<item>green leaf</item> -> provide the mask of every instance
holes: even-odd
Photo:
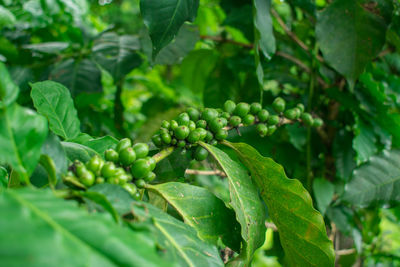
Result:
[[[385,16],[388,12],[380,12],[378,4],[374,8],[374,4],[368,6],[368,3],[363,3],[359,0],[347,1],[349,0],[335,0],[318,15],[316,30],[317,39],[320,45],[321,50],[328,63],[340,73],[346,77],[352,87],[359,76],[363,71],[368,62],[375,58],[382,48],[385,42],[385,35],[389,22],[390,18]]]
[[[8,220],[0,220],[0,250],[8,252],[2,256],[2,263],[6,266],[54,266],[58,265],[85,266],[151,266],[170,265],[158,256],[155,245],[150,236],[120,227],[108,217],[100,214],[89,214],[83,209],[79,208],[75,202],[58,199],[49,190],[36,190],[25,188],[21,190],[7,190],[0,198],[0,216]]]
[[[231,264],[236,265],[249,264],[255,251],[263,245],[265,237],[265,210],[256,188],[244,167],[238,163],[232,160],[229,156],[219,149],[213,146],[203,143],[200,144],[207,149],[220,165],[227,176],[229,182],[230,198],[230,205],[236,213],[236,218],[241,226],[241,233],[243,240],[243,247],[241,253]]]
[[[79,192],[76,194],[84,198],[89,202],[91,201],[96,204],[103,208],[103,209],[109,213],[116,222],[119,222],[119,216],[118,212],[114,209],[113,205],[108,201],[107,197],[102,194],[95,191],[81,191],[83,192]]]
[[[94,138],[86,134],[83,134],[86,136],[79,136],[75,139],[71,141],[81,144],[90,148],[97,152],[99,155],[103,155],[105,151],[105,150],[115,147],[118,142],[119,141],[115,138],[111,136],[105,136],[97,138]]]
[[[45,155],[41,155],[40,158],[39,162],[42,167],[46,170],[48,177],[48,181],[50,186],[53,187],[56,185],[57,181],[56,165],[55,164],[53,160],[49,156]]]
[[[0,29],[4,27],[5,26],[7,26],[15,24],[16,20],[14,15],[8,9],[1,5],[0,6]]]
[[[154,171],[156,174],[158,179],[164,181],[170,180],[174,180],[184,177],[186,169],[188,168],[190,163],[192,159],[189,153],[182,154],[182,149],[175,149],[173,153],[158,163]]]
[[[1,76],[0,83],[0,109],[2,109],[14,103],[17,98],[19,93],[19,89],[12,79],[4,63],[0,62],[0,78]]]
[[[331,202],[333,198],[335,188],[334,185],[327,180],[322,178],[317,178],[319,179],[314,179],[313,184],[313,189],[318,208],[321,214],[324,215],[326,211],[327,208]]]
[[[174,259],[178,262],[180,266],[224,266],[224,265],[219,255],[217,248],[199,239],[195,230],[189,226],[149,204],[144,202],[133,202],[133,207],[132,214],[142,221],[144,220],[149,221],[156,228],[156,232],[159,245],[170,254],[170,258]]]
[[[358,164],[362,163],[366,161],[373,155],[379,151],[376,144],[377,140],[373,129],[370,125],[365,123],[362,119],[356,116],[356,124],[354,125],[355,137],[353,140],[352,148],[356,151],[357,155],[356,156]]]
[[[0,193],[1,193],[4,191],[2,190],[8,187],[9,178],[9,175],[6,169],[1,166],[0,167]]]
[[[68,164],[67,160],[66,153],[59,139],[56,135],[52,134],[49,134],[43,145],[41,149],[41,154],[49,156],[54,162],[56,167],[56,173],[58,180],[61,180],[61,175],[67,172]]]
[[[80,144],[69,142],[61,142],[62,145],[66,153],[67,157],[70,162],[72,162],[75,160],[79,160],[84,163],[90,160],[94,155],[98,154],[97,152],[92,149],[86,146]]]
[[[4,110],[0,111],[0,163],[9,163],[20,175],[21,181],[28,182],[28,178],[35,168],[40,158],[40,149],[48,134],[48,128],[46,119],[29,109],[21,107],[15,104]]]
[[[352,178],[348,184],[346,184],[345,191],[342,197],[344,201],[349,203],[358,207],[364,207],[373,205],[396,204],[400,203],[400,150],[394,150],[390,151],[385,151],[379,155],[371,157],[367,163],[359,167],[353,171]]]
[[[255,31],[255,38],[258,42],[259,47],[267,59],[271,59],[272,55],[276,52],[276,45],[274,36],[273,31],[272,19],[270,14],[271,0],[253,0],[254,9],[253,10],[253,16]]]
[[[261,156],[253,147],[243,143],[233,143],[225,142],[225,144],[235,150],[245,166],[249,169],[253,180],[257,184],[261,191],[261,195],[268,207],[268,211],[271,218],[278,228],[280,239],[290,266],[334,266],[335,256],[333,246],[327,235],[324,222],[320,213],[313,208],[311,196],[298,180],[292,179],[288,179],[285,174],[283,167],[272,160],[272,159]]]
[[[39,82],[32,84],[31,96],[35,107],[39,113],[45,116],[49,121],[49,127],[53,132],[67,140],[77,137],[80,132],[80,124],[74,104],[68,89],[61,84],[51,81],[46,81],[42,82]]]
[[[75,96],[82,92],[86,92],[90,93],[95,92],[102,92],[101,75],[101,71],[93,61],[88,59],[78,60],[69,58],[63,61],[56,65],[52,66],[52,71],[50,72],[49,79],[63,84],[68,88],[73,96]]]
[[[28,49],[34,51],[32,52],[47,54],[58,54],[62,52],[64,50],[69,47],[70,44],[66,42],[44,42],[42,43],[33,44],[25,45],[23,47],[24,49]]]
[[[355,152],[352,147],[353,137],[351,133],[342,128],[336,135],[333,145],[333,154],[335,159],[336,175],[339,178],[345,181],[349,180],[352,172],[356,165],[355,156]]]
[[[241,240],[240,231],[240,225],[237,223],[234,212],[226,207],[223,201],[218,198],[213,194],[204,188],[183,183],[172,182],[156,185],[150,185],[148,188],[160,194],[169,204],[175,208],[187,224],[196,229],[200,238],[206,241],[211,242],[216,245],[220,237],[225,245],[236,251],[240,251],[240,244]]]
[[[104,34],[100,38],[96,40],[92,50],[95,60],[106,70],[113,76],[115,82],[118,81],[125,76],[136,67],[140,66],[142,60],[137,51],[140,49],[140,43],[137,37],[129,35],[124,35],[120,36],[113,32],[109,32]]]
[[[149,31],[153,46],[153,57],[155,57],[161,49],[167,45],[175,36],[178,32],[180,28],[185,21],[193,21],[196,16],[199,3],[199,0],[166,0],[162,1],[154,0],[140,0],[140,10],[145,24]]]

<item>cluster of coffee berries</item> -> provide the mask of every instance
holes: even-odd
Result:
[[[153,171],[156,165],[154,158],[148,156],[149,148],[147,144],[143,143],[137,143],[132,146],[131,140],[127,138],[120,140],[115,149],[107,149],[104,154],[104,160],[98,155],[93,156],[88,162],[84,163],[77,160],[70,166],[70,171],[64,180],[68,182],[78,181],[82,185],[87,188],[95,184],[107,183],[120,185],[134,197],[139,197],[140,195],[136,188],[143,188],[147,182],[153,181],[156,176]]]

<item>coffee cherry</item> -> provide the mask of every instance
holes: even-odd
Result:
[[[146,157],[145,159],[147,160],[150,165],[150,170],[153,171],[155,169],[156,165],[156,160],[152,157]]]
[[[202,128],[198,128],[194,130],[199,133],[200,137],[200,140],[204,140],[205,139],[207,134],[207,130],[206,130]]]
[[[177,121],[173,120],[171,120],[170,123],[170,129],[173,130],[174,130],[179,127],[179,125]]]
[[[143,180],[145,179],[139,179],[135,181],[136,186],[139,188],[144,188],[146,184],[147,183]]]
[[[126,173],[124,169],[120,167],[117,167],[115,172],[114,176],[117,176],[122,175]]]
[[[163,120],[161,124],[161,127],[168,130],[170,129],[170,122],[166,120]]]
[[[307,113],[303,113],[301,117],[302,121],[304,124],[304,125],[308,126],[312,126],[313,124],[313,119],[311,114]]]
[[[207,126],[207,122],[204,120],[198,120],[196,123],[196,128],[204,128],[204,130]]]
[[[275,99],[272,104],[273,109],[278,113],[284,112],[285,108],[286,103],[284,99],[280,97],[279,97]]]
[[[194,157],[197,161],[201,161],[205,160],[208,156],[208,151],[202,147],[200,146],[198,146],[195,151],[194,156]]]
[[[239,126],[241,122],[241,118],[238,116],[232,116],[229,120],[229,125],[233,127],[235,127]]]
[[[128,166],[132,164],[136,159],[136,154],[132,147],[128,147],[120,151],[119,156],[119,162],[124,166]]]
[[[218,111],[214,109],[208,108],[206,108],[202,113],[201,117],[207,122],[211,122],[210,121],[218,116]]]
[[[295,120],[297,117],[298,113],[296,109],[289,109],[285,111],[284,114],[285,117],[290,120]]]
[[[127,183],[132,180],[132,177],[129,175],[125,173],[123,174],[121,174],[117,176],[120,185],[123,185]]]
[[[179,142],[178,140],[177,147],[178,147],[182,148],[186,146],[186,142],[184,140],[180,140]]]
[[[189,130],[192,131],[196,129],[196,125],[194,121],[190,120],[188,126]]]
[[[128,147],[131,147],[132,145],[132,143],[130,139],[128,138],[123,138],[125,139],[121,139],[118,143],[116,147],[116,151],[119,153],[122,150]]]
[[[87,170],[79,177],[80,182],[87,187],[92,186],[94,184],[95,180],[95,176],[92,172]]]
[[[200,113],[197,109],[193,108],[189,108],[188,110],[187,108],[187,112],[191,120],[196,121],[200,118]]]
[[[137,159],[139,160],[135,161],[131,168],[131,172],[133,176],[137,179],[140,179],[146,177],[151,170],[151,164],[148,160],[141,158],[143,159]]]
[[[152,141],[155,146],[159,148],[162,147],[163,143],[162,139],[160,135],[161,134],[156,134],[152,137]]]
[[[292,109],[294,109],[295,110],[296,114],[296,118],[294,119],[299,119],[302,113],[300,109],[301,108],[296,107]]]
[[[232,114],[236,107],[236,105],[233,101],[229,100],[227,100],[224,104],[224,110],[230,114]]]
[[[316,128],[323,126],[323,120],[319,118],[315,118],[313,123],[313,127],[317,127]]]
[[[107,149],[105,152],[105,158],[107,161],[111,161],[112,162],[117,163],[119,159],[119,155],[118,152],[113,149]]]
[[[277,130],[277,126],[275,125],[270,126],[268,127],[268,131],[267,135],[270,136]]]
[[[107,179],[107,181],[108,183],[118,185],[120,184],[120,181],[118,177],[114,176]]]
[[[137,188],[136,185],[135,185],[131,183],[127,183],[122,186],[126,191],[128,191],[132,196],[137,192]]]
[[[168,133],[165,132],[160,134],[162,142],[165,144],[170,144],[172,139],[171,135]]]
[[[222,122],[221,118],[214,118],[214,119],[210,121],[209,128],[210,126],[211,131],[216,132],[223,127],[224,127]]]
[[[262,107],[260,103],[252,103],[250,107],[250,113],[254,115],[257,115],[262,109]]]
[[[279,116],[275,115],[273,115],[269,117],[268,120],[268,125],[274,125],[278,124],[280,120]]]
[[[223,118],[228,119],[230,118],[230,114],[227,112],[222,112],[220,116]]]
[[[302,103],[298,103],[297,105],[297,109],[298,107],[300,111],[302,114],[305,110],[305,108],[303,104]]]
[[[238,104],[235,109],[233,113],[233,114],[238,116],[242,118],[247,115],[250,109],[250,108],[249,104],[242,102]]]
[[[189,128],[186,126],[180,126],[174,130],[174,135],[178,140],[182,140],[186,138],[186,136],[187,138],[190,132]]]
[[[184,113],[179,114],[179,115],[176,121],[177,121],[180,126],[183,125],[188,126],[190,119],[189,115],[186,112]]]
[[[91,171],[96,174],[99,173],[104,163],[104,161],[97,155],[96,155],[92,157],[86,164],[87,169]]]
[[[144,176],[144,180],[147,182],[150,182],[154,180],[156,178],[156,174],[154,172],[150,172],[145,178]]]
[[[208,130],[205,138],[204,141],[209,142],[214,138],[214,134],[211,132],[209,131]]]
[[[149,152],[149,148],[147,144],[143,143],[135,143],[137,144],[133,145],[133,149],[136,155],[136,158],[143,158],[147,156]]]
[[[265,123],[261,123],[259,124],[258,124],[256,128],[258,133],[261,137],[263,137],[267,135],[268,129],[267,125],[263,124]]]
[[[226,139],[228,137],[228,133],[227,130],[221,129],[220,130],[219,129],[217,133],[216,131],[215,138],[220,141]]]
[[[171,145],[176,145],[178,142],[176,138],[172,138],[171,143]]]
[[[136,192],[136,193],[132,195],[132,197],[134,200],[139,201],[141,200],[141,194],[138,192]]]
[[[95,181],[96,184],[103,184],[105,181],[106,180],[102,177],[97,177]]]
[[[200,139],[200,133],[197,131],[192,131],[187,138],[187,141],[193,144],[194,143],[198,142]]]
[[[255,117],[251,114],[247,114],[243,119],[243,123],[246,127],[247,126],[254,124],[255,120]]]
[[[268,110],[267,110],[264,109],[260,111],[257,115],[259,121],[261,122],[265,122],[267,121],[269,117],[269,113]]]
[[[213,146],[217,145],[218,143],[219,142],[215,139],[212,140],[208,143]]]
[[[112,162],[106,162],[103,166],[101,171],[101,175],[105,178],[107,179],[115,175],[116,173],[116,167],[114,163]]]
[[[86,166],[81,162],[77,160],[74,163],[76,174],[79,177],[81,177],[87,170]]]

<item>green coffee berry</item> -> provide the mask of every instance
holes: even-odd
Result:
[[[140,201],[141,200],[141,196],[140,192],[136,192],[133,196],[132,194],[133,199],[137,201]]]
[[[106,180],[102,177],[97,177],[95,181],[96,184],[103,184],[105,181]]]
[[[305,110],[305,108],[303,104],[302,103],[298,103],[297,105],[297,109],[298,107],[300,111],[302,114]]]
[[[136,186],[139,188],[144,188],[146,185],[146,181],[145,183],[144,179],[139,179],[135,181]]]
[[[125,173],[123,174],[121,174],[117,176],[120,185],[123,185],[127,183],[132,180],[132,177],[129,175]]]
[[[273,101],[272,105],[273,109],[278,113],[284,112],[285,108],[286,103],[284,99],[280,97],[278,97]]]
[[[189,130],[192,131],[196,129],[196,123],[194,121],[190,120],[188,126]]]
[[[119,159],[119,155],[118,152],[113,149],[107,149],[105,152],[105,158],[107,161],[111,161],[112,162],[117,163]]]
[[[222,124],[221,118],[215,118],[210,121],[209,128],[214,132],[216,132],[223,127],[223,122]]]
[[[217,145],[218,143],[219,142],[215,139],[212,140],[208,143],[213,146]]]
[[[91,171],[87,170],[86,171],[82,173],[82,174],[79,178],[80,182],[87,187],[92,186],[94,184],[95,180],[95,176]]]
[[[319,118],[315,118],[313,123],[313,127],[317,127],[316,128],[323,126],[323,120]]]
[[[257,115],[259,121],[261,122],[265,122],[267,121],[269,117],[269,113],[268,110],[267,110],[264,109],[260,111]]]
[[[275,125],[270,126],[268,127],[268,131],[267,135],[270,136],[277,130],[277,126]]]
[[[137,188],[136,185],[135,185],[131,183],[127,183],[123,185],[123,188],[131,194],[129,195],[133,195],[132,196],[137,192]]]
[[[280,120],[279,116],[275,115],[273,115],[268,118],[268,123],[269,127],[271,125],[275,125],[279,123],[280,121]]]
[[[313,124],[313,119],[311,114],[304,112],[306,113],[303,113],[301,117],[302,121],[304,124],[304,125],[308,126],[312,126]]]
[[[156,160],[152,157],[146,157],[145,159],[149,162],[151,171],[153,171],[155,169],[156,165]]]
[[[145,178],[144,176],[144,180],[147,182],[150,182],[154,180],[156,178],[156,174],[154,172],[150,172]]]
[[[206,130],[202,128],[199,128],[195,129],[195,132],[198,132],[200,136],[200,140],[204,140],[206,138],[207,134],[207,130]]]
[[[180,126],[174,130],[174,135],[178,140],[182,140],[186,138],[186,136],[187,138],[190,132],[189,128],[186,126]]]
[[[160,135],[161,134],[155,134],[154,136],[153,134],[152,140],[153,144],[157,147],[159,148],[162,147],[163,143],[162,139]]]
[[[233,101],[229,100],[227,100],[224,104],[224,110],[229,113],[232,114],[236,107],[236,105]]]
[[[170,129],[170,122],[166,120],[163,120],[161,124],[161,127],[168,130]]]
[[[214,138],[214,134],[211,132],[209,131],[208,130],[205,138],[204,141],[209,142]]]
[[[187,138],[187,141],[191,143],[195,143],[199,141],[200,139],[200,133],[197,131],[194,131],[190,132],[190,133]]]
[[[87,170],[86,166],[81,162],[77,160],[74,163],[76,174],[79,177],[81,177]]]
[[[230,114],[227,112],[222,112],[220,116],[223,118],[228,119],[230,118]]]
[[[200,146],[198,146],[195,151],[194,156],[194,157],[197,161],[201,161],[205,160],[208,156],[208,151],[202,147]]]
[[[128,166],[132,164],[136,159],[136,154],[132,147],[128,147],[120,151],[119,156],[119,162],[124,166]]]
[[[136,157],[137,158],[143,158],[147,156],[149,152],[149,148],[147,144],[143,143],[135,143],[137,144],[133,145],[133,150],[135,151]]]
[[[204,130],[207,126],[207,122],[204,120],[198,120],[196,123],[196,127],[199,128],[204,128]]]
[[[235,109],[233,113],[233,114],[238,116],[242,118],[247,115],[250,109],[250,107],[248,103],[247,103],[242,102],[238,104]]]
[[[242,120],[241,119],[239,116],[232,116],[229,120],[229,125],[233,127],[235,127],[239,126]]]
[[[172,138],[171,143],[171,145],[176,145],[178,142],[176,138]]]
[[[301,108],[296,107],[292,109],[296,110],[294,111],[296,112],[296,116],[295,119],[299,119],[300,118],[302,113],[300,109]]]
[[[179,115],[176,121],[177,121],[180,126],[183,125],[188,126],[190,119],[190,117],[189,117],[188,113],[185,112],[180,114]]]
[[[178,140],[177,146],[181,148],[185,147],[186,146],[186,142],[184,140],[180,140],[179,142]]]
[[[284,116],[288,119],[290,120],[294,120],[296,119],[298,114],[297,110],[293,108],[294,109],[289,109],[284,112]]]
[[[92,157],[86,164],[87,169],[91,171],[96,174],[99,173],[104,163],[104,161],[97,155],[96,155]]]
[[[257,115],[262,109],[262,107],[260,103],[252,103],[250,107],[250,113],[254,115]]]
[[[146,177],[151,170],[151,164],[148,160],[141,158],[134,162],[134,163],[131,167],[131,172],[134,178],[139,179]]]
[[[107,181],[108,183],[118,185],[120,184],[119,178],[115,176],[108,178]]]
[[[228,137],[228,133],[227,130],[223,129],[220,129],[220,131],[219,129],[217,133],[216,131],[215,138],[220,141],[226,139]]]
[[[193,108],[189,108],[188,110],[187,108],[187,112],[191,120],[196,121],[200,118],[200,113],[197,109]]]
[[[130,139],[128,138],[124,138],[122,139],[118,142],[118,143],[116,147],[116,151],[119,153],[122,150],[128,147],[131,147],[132,145],[132,143]]]
[[[172,139],[171,135],[168,133],[161,133],[161,139],[164,144],[170,144]]]
[[[256,128],[258,133],[261,137],[265,137],[267,135],[268,129],[267,125],[263,123],[259,123],[261,124],[258,124]]]
[[[202,113],[201,117],[207,122],[211,122],[210,121],[218,116],[218,111],[214,109],[208,108],[206,108]]]
[[[170,123],[170,127],[169,128],[170,130],[174,130],[179,127],[179,125],[177,121],[173,120],[171,120]]]
[[[243,119],[243,123],[246,127],[247,126],[254,124],[255,120],[255,117],[251,114],[247,114]]]
[[[112,162],[105,162],[101,170],[101,175],[105,178],[107,179],[115,175],[116,173],[116,167],[114,163]]]

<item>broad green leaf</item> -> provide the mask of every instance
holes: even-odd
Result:
[[[280,239],[290,266],[334,266],[335,256],[333,246],[327,235],[324,222],[320,213],[313,208],[312,200],[309,194],[299,181],[294,179],[288,179],[285,174],[283,167],[272,160],[272,159],[261,156],[253,147],[243,143],[233,143],[225,142],[226,145],[234,149],[244,164],[250,171],[252,178],[261,191],[261,195],[268,207],[268,211],[271,218],[278,228]]]
[[[339,178],[345,181],[347,181],[350,179],[352,171],[356,166],[355,156],[355,152],[352,147],[353,136],[350,132],[345,130],[346,129],[341,129],[336,135],[333,145],[333,154],[335,159],[336,175]]]
[[[200,144],[207,149],[220,165],[227,176],[229,182],[230,198],[230,205],[236,213],[236,218],[241,226],[241,233],[243,240],[243,245],[241,253],[237,258],[233,260],[232,265],[247,265],[249,264],[256,249],[257,249],[263,245],[265,237],[265,210],[256,188],[244,167],[238,163],[232,160],[229,156],[219,149],[213,146],[203,143]]]
[[[118,226],[112,219],[100,214],[89,214],[74,202],[56,198],[50,190],[36,190],[25,188],[20,190],[8,190],[0,196],[0,216],[8,220],[0,220],[0,250],[4,252],[2,256],[2,265],[9,266],[55,266],[59,265],[74,266],[150,266],[170,265],[158,256],[155,245],[150,236]]]
[[[292,4],[297,7],[299,7],[303,9],[309,13],[311,15],[315,15],[315,11],[316,9],[315,4],[313,0],[288,0],[287,2]]]
[[[70,162],[72,162],[75,160],[79,160],[84,163],[90,160],[94,155],[98,154],[97,152],[92,149],[86,146],[80,144],[69,142],[61,142],[62,145],[66,153],[67,157]]]
[[[105,183],[103,184],[98,184],[93,186],[89,188],[88,192],[95,192],[101,194],[106,197],[106,198],[110,204],[111,203],[113,207],[118,213],[119,215],[123,215],[130,212],[131,207],[132,203],[134,200],[128,192],[121,187],[122,186],[111,184]]]
[[[175,180],[181,178],[183,178],[185,174],[185,170],[189,167],[190,162],[192,159],[189,153],[182,154],[182,149],[175,149],[173,153],[158,163],[154,171],[156,174],[158,179],[162,181]]]
[[[105,150],[106,150],[113,147],[118,143],[117,139],[111,136],[105,136],[98,138],[94,138],[88,135],[84,134],[86,136],[81,136],[71,141],[81,144],[90,148],[97,152],[98,154],[103,155],[104,155]]]
[[[120,36],[113,32],[109,32],[104,34],[100,38],[96,40],[93,47],[93,51],[94,59],[106,70],[113,76],[115,82],[118,81],[128,74],[130,71],[137,67],[141,64],[142,60],[137,51],[140,49],[140,43],[137,37],[129,35],[124,35]]]
[[[63,61],[53,66],[48,79],[61,83],[68,88],[73,96],[75,96],[83,92],[91,93],[94,92],[102,92],[101,76],[101,72],[97,65],[91,60],[87,59],[79,60],[70,58]]]
[[[367,161],[370,157],[378,152],[378,148],[376,143],[377,141],[375,134],[372,127],[356,115],[356,123],[354,126],[355,135],[352,146],[356,153],[357,163],[359,164]]]
[[[6,169],[1,166],[0,167],[0,193],[4,191],[2,190],[8,187],[9,178],[9,175]]]
[[[313,184],[313,190],[316,202],[319,210],[322,215],[324,215],[326,211],[327,208],[331,202],[333,198],[335,189],[334,185],[327,180],[322,178],[317,178],[319,179],[314,179]]]
[[[373,205],[396,204],[400,202],[400,150],[394,150],[390,151],[385,151],[379,155],[371,157],[367,163],[354,170],[351,180],[345,187],[345,191],[342,197],[344,201],[352,204],[358,207],[364,207]]]
[[[363,71],[368,62],[375,58],[382,48],[385,42],[385,33],[390,21],[390,17],[384,17],[388,12],[382,12],[379,4],[367,6],[369,3],[363,3],[359,0],[347,1],[349,0],[335,0],[317,16],[316,35],[322,52],[328,63],[340,73],[346,77],[352,88],[359,76]]]
[[[23,48],[31,50],[34,52],[36,52],[46,54],[58,54],[62,52],[64,50],[69,47],[69,43],[65,42],[42,42],[44,43],[32,44],[31,44],[23,46]]]
[[[96,204],[102,208],[109,213],[116,222],[119,222],[119,216],[118,212],[114,209],[113,205],[108,201],[107,197],[102,194],[95,191],[81,191],[76,194],[86,199],[86,201],[90,203],[91,202]],[[94,211],[98,211],[95,208]]]
[[[12,12],[11,12],[6,8],[4,6],[0,5],[0,30],[5,26],[9,26],[15,24],[16,19]]]
[[[276,49],[275,37],[274,39],[272,20],[270,14],[271,0],[253,0],[253,16],[255,31],[255,39],[258,40],[258,45],[261,50],[266,58],[270,60]]]
[[[0,112],[0,163],[9,163],[20,175],[21,181],[28,182],[28,178],[35,168],[40,158],[40,149],[48,134],[48,128],[46,119],[29,109],[14,104],[6,109],[1,111]]]
[[[2,109],[14,103],[17,98],[19,93],[19,89],[12,79],[4,63],[0,62],[0,78],[1,76],[0,83],[0,109]]]
[[[47,155],[41,155],[40,158],[39,162],[42,167],[46,170],[48,178],[48,182],[51,187],[53,187],[56,185],[57,181],[56,165],[55,164],[53,160]]]
[[[169,256],[171,258],[178,262],[180,266],[224,266],[216,247],[205,242],[198,238],[196,231],[191,227],[145,202],[133,202],[132,214],[140,220],[150,221],[155,228],[158,242],[161,247]]]
[[[39,113],[45,116],[49,121],[49,126],[52,131],[66,140],[75,138],[80,132],[80,124],[74,104],[68,89],[61,84],[51,81],[46,81],[42,82],[39,82],[32,84],[31,96],[35,107]]]
[[[171,42],[185,21],[192,21],[196,18],[199,0],[166,0],[162,1],[154,0],[140,0],[140,10],[145,24],[149,31],[153,46],[153,57],[155,57],[161,49]]]
[[[183,183],[172,182],[156,185],[150,185],[148,188],[160,194],[167,202],[177,210],[187,224],[196,229],[200,238],[216,245],[220,237],[226,246],[236,251],[240,251],[240,244],[241,240],[240,231],[240,225],[237,223],[234,212],[226,207],[223,201],[218,198],[213,194],[204,188]]]
[[[54,162],[56,167],[56,173],[58,180],[61,180],[61,175],[67,172],[68,165],[66,153],[59,139],[56,135],[52,134],[49,134],[41,149],[41,153],[42,155],[46,155],[51,158]]]

